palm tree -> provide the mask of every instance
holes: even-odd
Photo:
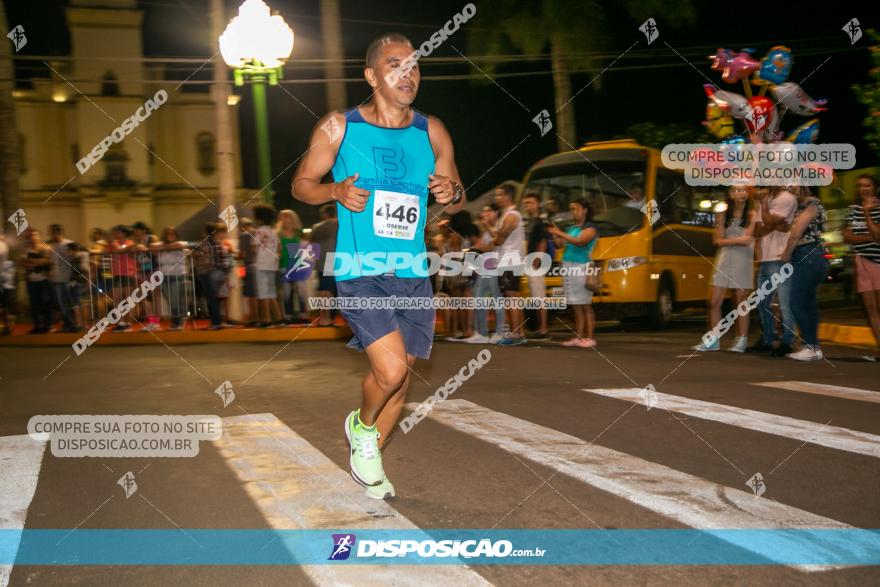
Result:
[[[553,79],[557,142],[560,151],[569,150],[577,146],[574,106],[570,74],[574,71],[598,71],[604,66],[597,52],[609,49],[605,29],[607,18],[604,2],[597,0],[499,0],[493,2],[491,11],[478,12],[469,33],[469,51],[474,54],[488,56],[513,52],[521,53],[526,60],[542,54],[549,48]],[[633,21],[633,41],[639,40],[637,26],[651,16],[656,16],[661,22],[675,26],[693,21],[694,13],[690,0],[625,0],[621,4]],[[497,62],[489,60],[478,63],[480,68],[490,73],[494,72]],[[596,89],[600,88],[601,80],[598,75],[589,84]]]
[[[15,107],[13,95],[14,83],[14,70],[11,51],[11,44],[5,38],[0,45],[0,190],[2,190],[2,222],[8,230],[11,226],[7,221],[8,217],[20,207],[19,190],[20,162],[20,145],[15,120]],[[9,29],[6,16],[4,3],[0,1],[0,30],[5,34]]]

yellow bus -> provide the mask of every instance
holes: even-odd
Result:
[[[723,188],[693,188],[685,183],[682,172],[664,168],[658,150],[642,146],[631,140],[586,143],[578,150],[551,155],[535,164],[526,174],[519,198],[533,192],[542,198],[542,209],[563,229],[572,222],[567,205],[576,198],[585,197],[594,205],[594,219],[600,238],[593,251],[593,261],[601,268],[602,283],[592,299],[599,316],[626,319],[646,319],[655,327],[668,327],[674,312],[692,305],[705,305],[710,291],[714,248],[712,241],[715,203],[724,199]],[[562,296],[562,277],[552,276],[553,269],[546,278],[548,297]]]

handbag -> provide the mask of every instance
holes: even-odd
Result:
[[[601,270],[599,265],[589,261],[586,266],[587,270],[585,280],[585,287],[589,290],[594,292],[600,289],[602,285],[601,280]]]

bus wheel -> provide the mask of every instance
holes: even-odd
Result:
[[[674,299],[673,287],[668,279],[663,279],[659,287],[656,301],[651,305],[650,310],[649,317],[651,325],[655,328],[668,328],[672,319]]]

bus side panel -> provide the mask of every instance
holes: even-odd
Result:
[[[675,299],[680,302],[705,300],[711,279],[713,269],[715,248],[712,242],[712,230],[708,228],[674,225],[664,226],[654,231],[651,262],[655,272],[669,271],[675,280]]]

